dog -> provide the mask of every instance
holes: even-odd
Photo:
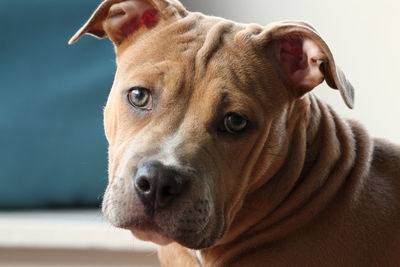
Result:
[[[354,102],[354,89],[336,63],[329,47],[313,27],[306,23],[294,21],[275,22],[265,26],[241,24],[220,18],[187,11],[178,0],[107,0],[102,2],[89,20],[70,40],[70,45],[86,34],[111,39],[115,46],[117,69],[114,82],[104,112],[106,137],[109,143],[109,182],[102,207],[105,217],[115,226],[131,230],[135,237],[161,245],[158,258],[163,266],[400,266],[400,147],[382,139],[371,138],[360,123],[343,119],[328,105],[313,95],[312,90],[325,80],[331,88],[339,91],[346,105],[352,109]]]

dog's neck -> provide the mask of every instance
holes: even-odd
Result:
[[[262,246],[270,242],[287,236],[316,219],[324,210],[329,209],[333,200],[351,201],[355,202],[367,170],[368,163],[371,156],[371,148],[370,139],[363,128],[356,123],[342,119],[328,106],[310,94],[289,109],[286,128],[292,131],[281,144],[281,153],[274,156],[282,158],[279,168],[275,168],[273,173],[267,171],[263,175],[267,182],[255,190],[244,200],[241,208],[222,242],[212,249],[203,251],[203,255],[210,266],[228,266],[231,259],[225,258],[223,251],[230,251],[228,255],[239,255],[258,246]],[[269,158],[273,157],[267,150],[262,152],[259,158]]]

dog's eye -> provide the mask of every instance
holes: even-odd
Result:
[[[224,127],[226,131],[232,134],[236,134],[241,132],[245,130],[249,123],[248,119],[243,116],[236,113],[229,113],[225,116],[224,121]]]
[[[150,91],[148,89],[139,87],[135,87],[130,90],[130,91],[128,95],[129,102],[135,107],[146,110],[151,110],[152,106],[152,99]]]

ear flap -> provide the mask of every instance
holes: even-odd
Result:
[[[299,97],[310,91],[325,80],[330,87],[339,90],[344,101],[349,108],[354,108],[354,88],[346,78],[344,74],[336,65],[332,54],[329,48],[313,27],[303,22],[280,22],[269,25],[257,38],[259,42],[267,43],[267,52],[286,85],[293,90],[295,95]]]
[[[167,19],[175,17],[184,17],[187,13],[186,9],[176,0],[105,0],[97,9],[83,27],[70,39],[69,44],[75,44],[83,35],[88,34],[100,38],[109,37],[114,43],[118,45],[130,35],[142,27],[151,28],[156,26],[161,19]]]

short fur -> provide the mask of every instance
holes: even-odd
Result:
[[[177,0],[152,0],[146,3],[142,0],[115,1],[109,0],[104,2],[92,18],[70,42],[75,42],[86,32],[102,37],[108,36],[115,42],[118,68],[105,111],[105,129],[109,145],[109,183],[103,205],[104,214],[114,225],[132,230],[137,237],[163,245],[160,250],[160,262],[165,266],[400,266],[400,147],[384,140],[372,138],[359,123],[341,118],[330,106],[308,92],[325,79],[332,88],[338,88],[348,106],[352,107],[354,97],[353,88],[336,65],[327,45],[310,25],[299,22],[282,22],[264,26],[239,24],[223,19],[186,11]],[[191,179],[191,187],[173,204],[149,217],[132,186],[134,174],[141,164],[154,159],[178,168]],[[319,65],[313,71],[320,75],[299,85],[291,77],[275,53],[280,47],[280,41],[288,36],[294,40],[311,40],[318,51],[314,63]],[[143,27],[122,39],[114,29],[107,26],[114,17],[106,17],[109,8],[123,2],[129,5],[151,6],[160,12],[160,22],[152,29]],[[132,86],[151,88],[153,95],[153,109],[149,112],[138,111],[129,104],[125,95]],[[246,115],[250,122],[249,130],[239,135],[231,135],[219,130],[225,114],[233,111]],[[125,23],[125,17],[119,17],[117,23]]]

